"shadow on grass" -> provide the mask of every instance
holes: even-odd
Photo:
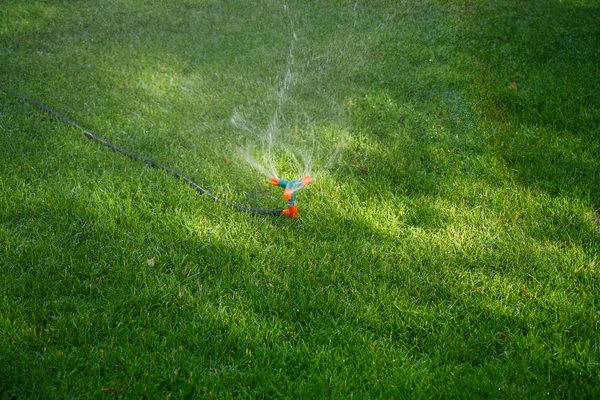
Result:
[[[403,354],[413,364],[419,360],[435,364],[432,373],[443,375],[443,371],[454,369],[463,385],[470,379],[498,374],[492,381],[479,382],[481,390],[519,392],[518,382],[535,385],[540,392],[546,389],[566,395],[590,395],[597,392],[594,383],[598,379],[594,366],[599,362],[595,353],[595,328],[589,323],[596,320],[593,296],[598,277],[585,264],[591,259],[563,250],[560,238],[555,243],[517,230],[500,233],[491,226],[472,227],[468,230],[439,227],[434,221],[423,229],[412,224],[411,218],[400,210],[391,223],[396,229],[386,228],[382,221],[368,221],[358,215],[330,211],[337,222],[336,228],[328,229],[326,222],[316,234],[322,240],[328,237],[332,248],[347,240],[351,242],[333,262],[336,269],[347,270],[338,277],[329,270],[322,271],[314,287],[329,283],[338,299],[348,298],[345,312],[335,317],[355,324],[361,330],[364,341],[395,357]],[[361,239],[354,242],[339,231],[341,226],[343,232],[360,232]],[[566,332],[556,332],[551,321],[558,321],[570,327]],[[520,376],[517,365],[528,364],[529,376]],[[563,349],[580,346],[582,351],[575,355]],[[586,251],[594,248],[594,244],[584,243]],[[574,372],[573,367],[583,372],[584,377]],[[518,240],[522,246],[516,247],[510,244]],[[537,380],[542,376],[548,380],[543,383]],[[556,265],[564,266],[560,271],[554,269]]]
[[[490,123],[500,139],[490,138],[473,123],[465,82],[447,72],[452,63],[447,49],[429,51],[447,39],[445,31],[434,30],[436,20],[423,14],[415,34],[427,39],[419,49],[402,48],[401,41],[384,39],[372,50],[380,68],[351,72],[353,104],[348,106],[359,139],[347,158],[344,178],[335,175],[340,187],[347,182],[348,193],[335,193],[342,207],[313,211],[316,222],[298,224],[240,215],[204,216],[190,205],[175,210],[167,192],[187,193],[182,184],[156,171],[156,183],[142,191],[133,184],[100,183],[92,193],[107,193],[91,211],[87,200],[59,190],[53,199],[3,215],[17,226],[27,226],[30,214],[40,219],[10,240],[24,243],[33,236],[37,243],[7,250],[20,267],[10,270],[15,283],[7,294],[18,299],[10,344],[17,363],[8,365],[15,387],[27,376],[54,376],[68,394],[70,382],[82,383],[63,371],[89,376],[90,390],[111,385],[122,387],[133,377],[132,392],[149,394],[174,390],[191,394],[217,387],[221,392],[259,386],[265,395],[275,396],[300,384],[347,394],[368,387],[390,394],[398,387],[434,395],[439,387],[456,385],[454,375],[471,378],[491,394],[508,375],[527,387],[552,387],[572,395],[584,379],[597,380],[597,373],[581,363],[593,364],[593,314],[593,295],[586,292],[598,279],[582,266],[585,256],[576,259],[578,272],[566,272],[580,297],[579,306],[554,293],[565,283],[538,280],[556,273],[546,268],[562,260],[569,269],[569,253],[554,251],[571,233],[560,230],[557,237],[538,230],[539,236],[472,229],[472,238],[445,229],[460,217],[436,202],[468,207],[486,205],[480,192],[465,201],[449,187],[466,175],[463,185],[495,185],[497,179],[506,179],[506,167],[490,168],[497,154],[525,184],[568,197],[574,195],[561,179],[573,178],[582,198],[599,184],[585,186],[595,159],[594,140],[584,136],[567,150],[572,151],[588,146],[589,161],[577,170],[589,173],[585,178],[570,171],[560,145],[539,145],[539,135],[566,132],[581,125],[589,134],[591,125],[584,118],[571,127],[565,117],[559,132],[550,130],[557,104],[549,105],[539,126],[521,110],[503,105],[505,116]],[[480,23],[486,40],[473,42],[472,48],[490,47],[477,57],[488,58],[498,44],[485,36],[494,34],[484,23],[497,16],[495,8],[485,9]],[[432,65],[412,73],[397,74],[399,52],[413,57],[400,67]],[[400,204],[386,207],[388,214],[355,209],[381,206],[387,194]],[[504,118],[517,120],[529,134],[518,138]],[[551,2],[551,15],[557,18],[574,11]],[[492,81],[507,79],[496,67],[484,66]],[[193,205],[208,210],[219,208],[203,198]],[[499,25],[521,26],[500,13]],[[509,243],[519,239],[526,243],[516,251]],[[172,50],[183,58],[186,53],[176,45]],[[525,33],[516,40],[536,42]],[[535,69],[521,59],[515,66]],[[526,106],[534,93],[519,98]],[[481,118],[496,114],[485,108]],[[151,45],[140,52],[154,55]],[[570,331],[554,332],[555,324]],[[559,347],[570,342],[576,350]],[[493,89],[491,99],[503,97]],[[531,375],[517,376],[525,368]],[[548,156],[539,157],[539,146]],[[555,297],[539,302],[543,295]],[[525,16],[536,10],[530,5]]]
[[[576,197],[600,208],[600,138],[597,133],[600,122],[600,23],[600,8],[593,2],[582,2],[578,5],[555,1],[526,3],[511,1],[494,4],[467,4],[457,15],[469,22],[458,24],[466,59],[473,69],[481,91],[474,96],[481,102],[476,110],[490,131],[489,145],[517,175],[523,184],[530,185],[557,196]]]
[[[354,80],[370,90],[348,107],[356,129],[367,136],[372,148],[370,157],[377,173],[387,174],[392,186],[434,191],[441,175],[482,173],[477,158],[498,159],[502,168],[517,177],[520,183],[556,196],[575,198],[599,208],[600,141],[597,132],[600,125],[599,78],[600,9],[595,5],[572,5],[556,2],[513,2],[494,3],[475,2],[448,6],[450,20],[454,19],[454,32],[449,33],[445,24],[436,24],[436,17],[424,22],[421,31],[423,52],[413,46],[413,54],[421,57],[417,60],[402,58],[408,49],[401,37],[376,43],[371,48],[378,75],[355,74]],[[482,178],[491,182],[503,178],[484,170]],[[391,153],[405,155],[400,157],[385,157]],[[457,76],[460,69],[465,73]]]

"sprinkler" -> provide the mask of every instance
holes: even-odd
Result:
[[[13,90],[0,83],[0,90],[10,93],[26,102],[30,103],[56,117],[66,123],[82,131],[87,138],[103,145],[114,151],[125,155],[133,159],[141,161],[170,173],[176,177],[180,178],[186,182],[199,193],[207,196],[216,201],[227,205],[237,210],[257,214],[283,216],[288,216],[293,219],[298,219],[298,213],[296,199],[296,192],[305,186],[311,184],[313,180],[309,175],[292,181],[276,178],[272,178],[270,183],[284,188],[284,192],[283,196],[288,202],[288,209],[266,209],[249,207],[222,199],[198,184],[190,178],[177,170],[152,159],[138,154],[118,146],[86,129],[78,123],[52,108],[40,102]]]
[[[288,216],[293,219],[298,219],[298,210],[296,198],[296,192],[302,188],[312,183],[313,181],[312,177],[308,176],[304,176],[304,177],[294,180],[289,181],[284,179],[277,178],[275,177],[270,179],[270,184],[278,186],[284,188],[283,198],[287,201],[288,208],[283,210],[281,215]]]

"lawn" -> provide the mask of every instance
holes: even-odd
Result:
[[[310,171],[315,184],[297,193],[300,219],[240,212],[195,191],[182,180],[88,140],[81,131],[3,89],[0,94],[0,398],[8,398],[528,398],[600,398],[600,5],[594,0],[374,0],[370,1],[96,0],[3,0],[0,9],[0,84],[50,106],[106,140],[181,171],[222,199],[261,209],[286,206],[281,193],[260,170],[272,165],[288,180]]]

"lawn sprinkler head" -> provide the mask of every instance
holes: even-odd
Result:
[[[298,219],[298,210],[296,198],[296,192],[302,188],[312,183],[313,181],[312,177],[308,176],[304,176],[304,177],[294,180],[289,181],[284,179],[275,178],[271,178],[270,184],[278,186],[284,188],[283,198],[287,200],[288,208],[282,211],[282,215],[288,216],[293,219]]]

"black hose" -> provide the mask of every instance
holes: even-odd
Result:
[[[204,188],[182,173],[172,168],[147,157],[142,156],[114,144],[103,138],[98,136],[82,127],[78,123],[46,105],[27,96],[13,90],[0,83],[0,89],[36,106],[63,121],[81,130],[87,138],[97,142],[115,151],[123,154],[133,159],[139,160],[158,168],[162,169],[183,180],[188,183],[191,187],[201,194],[205,194],[214,200],[227,205],[237,210],[257,214],[282,215],[282,209],[265,209],[249,207],[232,202],[227,201],[218,197],[214,194]]]

